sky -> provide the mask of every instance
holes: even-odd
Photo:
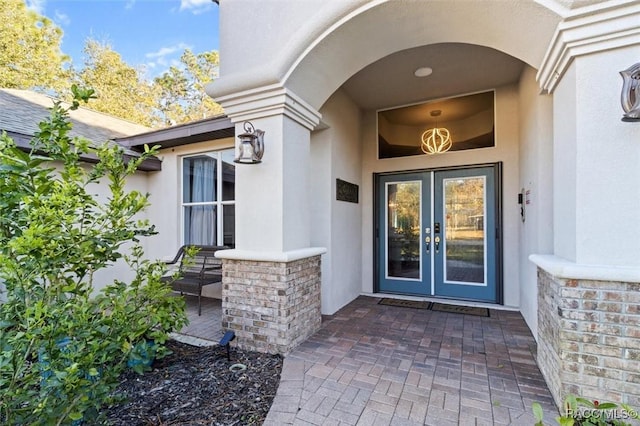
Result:
[[[218,5],[211,0],[25,0],[27,6],[55,22],[64,32],[62,43],[62,52],[71,57],[74,67],[79,68],[83,65],[83,49],[86,39],[90,37],[102,42],[108,42],[114,50],[120,54],[125,62],[131,66],[145,70],[145,76],[151,78],[160,75],[172,65],[177,64],[183,51],[188,48],[197,54],[205,51],[218,50]]]

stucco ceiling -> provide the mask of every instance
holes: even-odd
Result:
[[[362,108],[366,110],[383,109],[468,93],[478,92],[517,82],[524,67],[524,62],[493,49],[476,45],[453,43],[442,43],[409,49],[394,53],[371,64],[361,70],[344,83],[343,88],[350,97]],[[434,71],[429,77],[414,77],[414,71],[421,67],[430,67]]]

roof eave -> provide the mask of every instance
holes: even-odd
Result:
[[[26,152],[30,152],[32,149],[30,142],[32,140],[33,136],[23,134],[9,131],[6,131],[7,135],[13,140],[18,148]],[[147,172],[150,171],[161,171],[162,161],[156,157],[151,157],[146,159],[139,165],[138,170]],[[94,164],[98,163],[98,158],[93,154],[84,154],[80,156],[80,160],[87,163]],[[123,157],[125,161],[125,164],[137,157],[123,152]]]
[[[201,142],[226,138],[235,136],[235,128],[230,119],[226,116],[219,116],[179,125],[131,136],[119,138],[115,139],[115,142],[125,147],[136,150],[142,150],[146,144],[152,147],[157,145],[164,149]]]

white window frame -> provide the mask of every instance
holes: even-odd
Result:
[[[234,199],[223,201],[222,196],[223,175],[222,158],[223,153],[229,151],[234,153],[234,148],[219,149],[189,154],[180,157],[180,172],[179,176],[180,198],[180,235],[181,245],[185,245],[185,207],[203,205],[210,205],[215,206],[216,216],[216,240],[215,244],[220,246],[224,245],[224,206],[235,205],[235,190],[234,193]],[[184,160],[193,157],[203,156],[204,155],[210,156],[217,161],[216,170],[216,189],[215,187],[216,200],[211,202],[184,202]]]

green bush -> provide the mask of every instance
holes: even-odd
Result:
[[[27,424],[32,425],[78,424],[80,420],[99,421],[101,407],[110,402],[120,374],[127,368],[127,361],[138,356],[139,342],[153,339],[155,356],[162,357],[167,352],[163,345],[170,332],[185,325],[184,300],[170,296],[170,288],[159,280],[166,269],[162,263],[145,260],[138,238],[154,234],[154,226],[135,218],[148,204],[148,194],[125,190],[125,179],[134,173],[139,164],[157,150],[149,149],[138,159],[125,162],[120,148],[107,144],[94,148],[86,140],[70,137],[69,110],[92,97],[93,91],[72,88],[75,100],[68,109],[56,102],[49,118],[40,124],[30,152],[21,151],[5,133],[0,138],[0,278],[5,284],[4,302],[0,304],[0,424]],[[122,257],[135,274],[131,282],[113,281],[96,293],[93,286],[96,272],[111,265]],[[100,202],[91,192],[97,184],[108,185],[110,191],[107,201]],[[93,156],[98,162],[90,166],[80,160],[83,155]],[[133,363],[139,373],[145,368],[145,363]]]

